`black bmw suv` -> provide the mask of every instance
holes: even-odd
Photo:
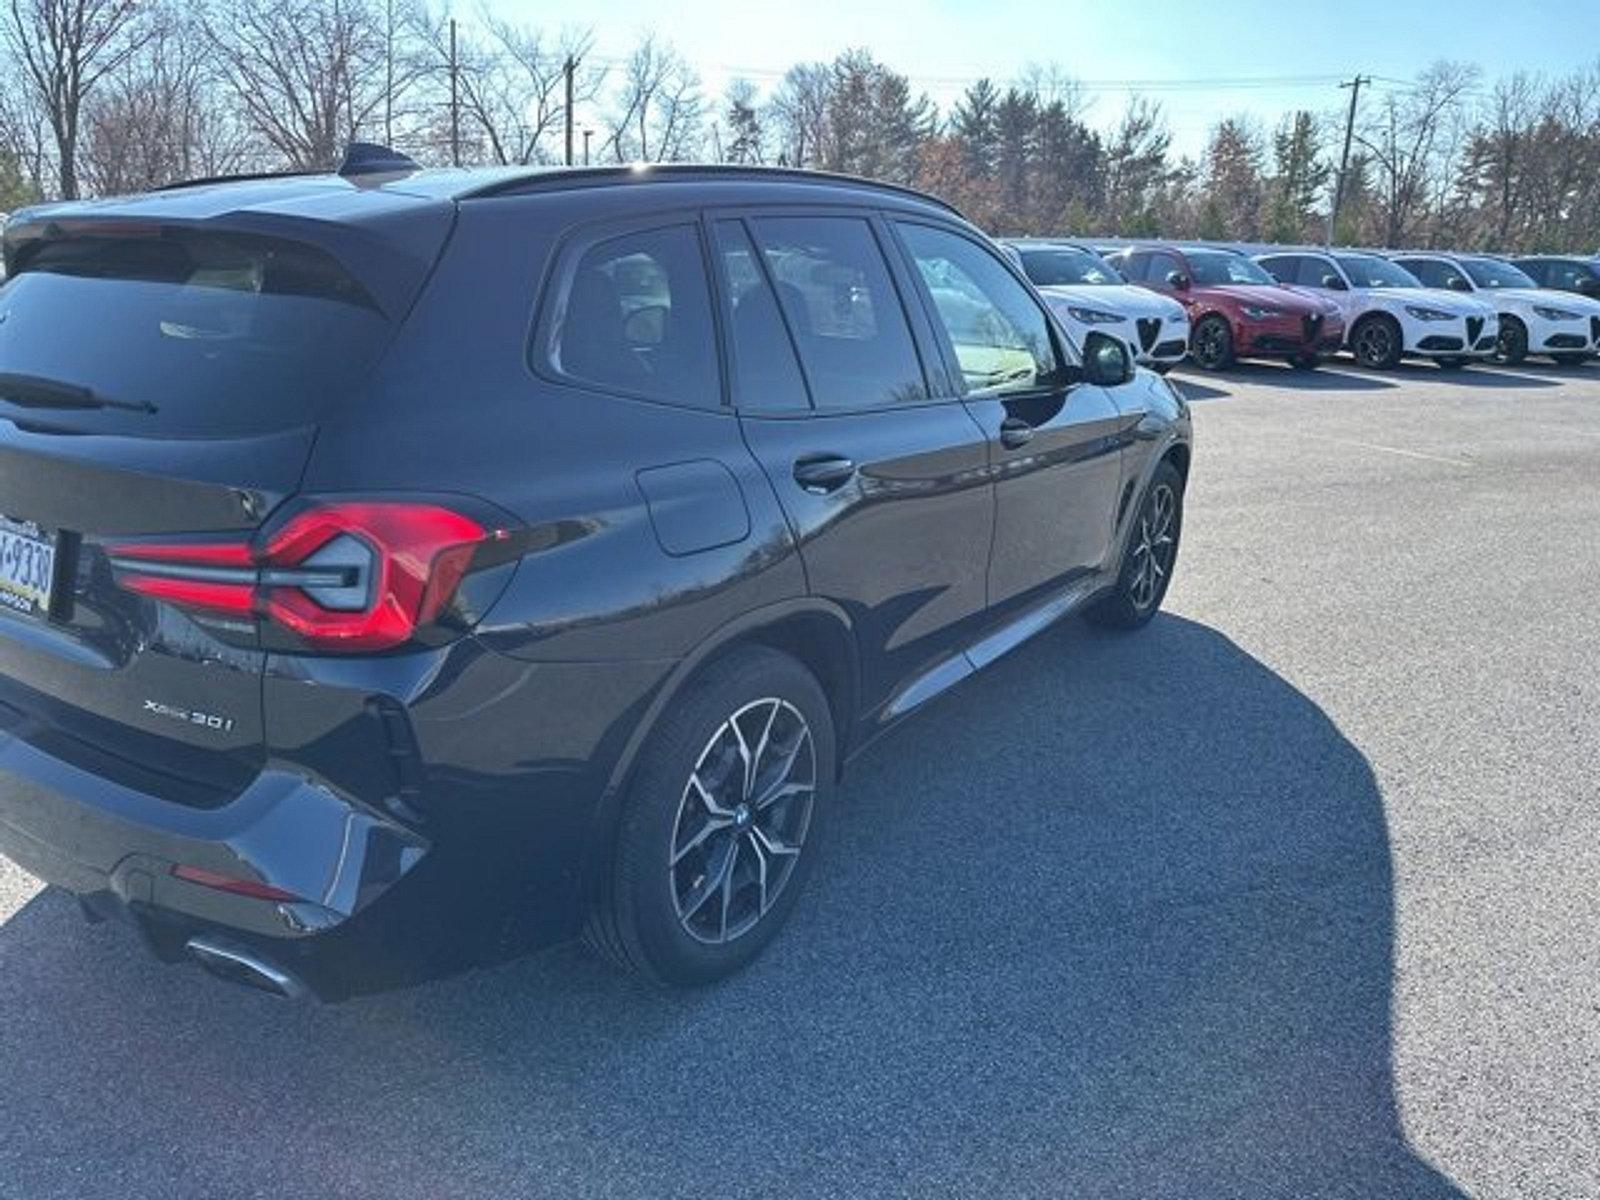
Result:
[[[513,911],[543,941],[576,935],[657,982],[708,982],[750,961],[794,906],[846,761],[897,721],[1055,621],[1080,609],[1114,627],[1137,628],[1157,611],[1174,567],[1191,446],[1186,406],[1165,380],[1134,371],[1113,339],[1072,346],[1026,281],[980,233],[936,200],[890,186],[795,171],[685,167],[429,172],[378,148],[357,148],[338,174],[200,183],[136,197],[19,212],[5,230],[0,337],[0,850],[101,917],[130,919],[160,955],[282,993],[346,994],[366,968],[429,940],[465,941]]]

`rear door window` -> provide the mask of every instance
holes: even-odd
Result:
[[[1455,273],[1442,262],[1434,259],[1402,259],[1396,261],[1415,276],[1425,285],[1432,288],[1445,288],[1449,277]]]
[[[689,406],[716,407],[722,403],[714,324],[697,225],[683,223],[626,233],[590,243],[564,278],[564,284],[544,338],[547,363],[561,376],[596,389]]]
[[[792,412],[810,409],[808,390],[770,280],[742,222],[735,220],[715,221],[715,237],[732,363],[734,403],[750,411]]]
[[[749,223],[772,282],[784,317],[798,351],[818,409],[857,409],[923,401],[929,393],[901,300],[870,222],[863,218],[835,216],[774,216],[755,219]]]
[[[1328,289],[1328,277],[1337,277],[1338,273],[1334,266],[1324,259],[1314,256],[1300,256],[1294,281],[1303,286]]]

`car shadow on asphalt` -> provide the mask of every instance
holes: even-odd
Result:
[[[694,1195],[1229,1197],[1452,1197],[1462,1194],[1406,1145],[1392,1083],[1393,876],[1383,800],[1365,757],[1309,698],[1218,631],[1169,614],[1131,638],[1071,625],[1045,635],[940,701],[859,760],[821,837],[825,854],[790,928],[752,969],[716,988],[663,995],[632,984],[575,948],[336,1006],[289,1005],[145,959],[126,929],[84,926],[65,897],[46,892],[0,929],[1,1070],[10,1114],[0,1168],[30,1198],[125,1193],[246,1192],[265,1179],[274,1195]]]
[[[1241,361],[1224,371],[1206,373],[1202,378],[1216,380],[1224,384],[1253,384],[1307,391],[1338,391],[1342,392],[1386,390],[1399,386],[1394,380],[1355,369],[1353,364],[1325,363],[1314,369],[1300,369],[1287,364],[1267,362]],[[1185,385],[1197,384],[1194,375],[1187,375],[1182,379]],[[1225,391],[1217,391],[1218,396],[1233,394]]]

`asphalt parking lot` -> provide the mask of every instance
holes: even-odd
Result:
[[[1447,373],[1423,365],[1388,375],[1244,366],[1222,377],[1176,376],[1193,399],[1198,441],[1179,575],[1163,618],[1132,639],[1070,625],[1029,645],[898,732],[852,772],[814,885],[772,953],[745,975],[709,992],[645,993],[575,948],[335,1007],[292,1006],[149,961],[126,930],[83,924],[73,904],[0,865],[0,1196],[26,1197],[885,1196],[1284,1197],[1600,1197],[1600,370],[1529,366]]]

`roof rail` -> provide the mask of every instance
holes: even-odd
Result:
[[[662,163],[658,164],[620,164],[603,166],[530,168],[527,174],[499,180],[460,194],[459,199],[485,198],[597,182],[631,179],[641,182],[682,179],[765,179],[812,183],[828,183],[890,193],[931,204],[958,216],[964,216],[952,203],[908,186],[841,173],[790,167],[689,163]]]

